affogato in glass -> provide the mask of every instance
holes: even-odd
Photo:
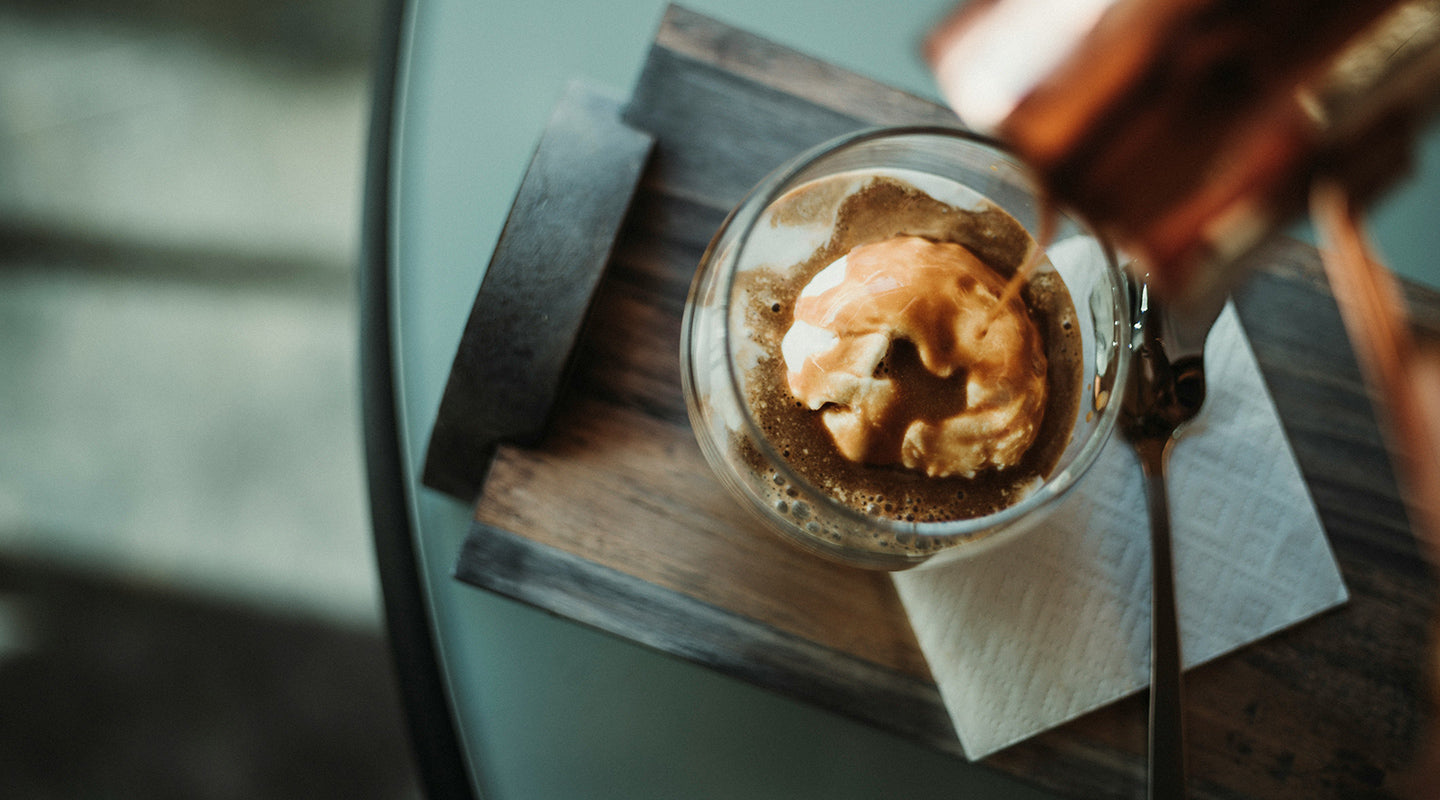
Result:
[[[1129,330],[1126,278],[1109,247],[1079,219],[1046,206],[1026,168],[993,142],[947,128],[889,128],[855,133],[802,154],[757,185],[721,227],[704,256],[687,302],[682,338],[682,375],[691,421],[704,454],[721,481],[777,533],[818,554],[857,566],[892,570],[945,562],[1014,536],[1038,522],[1077,481],[1099,454],[1114,426],[1128,360],[1122,356]]]

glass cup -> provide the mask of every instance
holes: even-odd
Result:
[[[1113,430],[1128,364],[1124,354],[1130,328],[1126,276],[1108,245],[1081,221],[1057,209],[1040,269],[1059,273],[1073,303],[1081,344],[1079,401],[1068,438],[1053,468],[1013,504],[975,517],[940,521],[906,520],[844,502],[810,481],[767,438],[751,404],[757,364],[774,344],[756,330],[753,288],[807,260],[833,235],[838,205],[877,174],[900,179],[953,207],[1001,209],[1037,241],[1047,209],[1027,168],[993,142],[953,128],[906,127],[865,130],[821,145],[792,159],[757,185],[725,221],[705,252],[687,299],[681,342],[682,382],[692,425],[704,455],[721,482],[776,533],[812,552],[854,566],[893,570],[944,563],[1014,537],[1037,524],[1078,481],[1100,452]]]

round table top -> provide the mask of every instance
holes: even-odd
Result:
[[[473,509],[419,484],[427,440],[471,303],[545,120],[569,78],[586,77],[624,92],[632,85],[665,8],[661,0],[582,3],[540,0],[524,3],[413,0],[398,7],[393,85],[382,72],[377,111],[384,154],[373,154],[367,237],[384,286],[367,294],[366,335],[384,333],[371,357],[394,400],[396,523],[406,528],[438,670],[438,689],[453,722],[455,751],[438,748],[477,796],[502,798],[785,797],[1042,797],[1046,795],[986,769],[458,582],[451,576]],[[934,98],[935,90],[917,52],[920,38],[952,6],[952,0],[921,0],[896,16],[893,4],[836,4],[802,0],[692,0],[690,8],[915,94]],[[1431,183],[1407,191],[1379,227],[1384,246],[1387,227],[1404,226],[1435,192]],[[1433,244],[1419,239],[1440,229],[1433,225],[1406,240],[1414,250]],[[372,493],[377,473],[372,441]],[[396,601],[387,582],[387,604]]]
[[[406,5],[398,45],[392,112],[387,219],[390,341],[401,475],[419,576],[463,769],[476,795],[501,798],[786,797],[871,797],[891,795],[899,785],[908,797],[991,797],[1046,796],[992,771],[458,582],[451,577],[472,509],[419,484],[426,442],[470,306],[536,141],[566,81],[578,75],[625,92],[633,82],[665,8],[660,0],[578,4],[549,1],[511,4],[421,0]],[[819,2],[696,2],[691,8],[920,95],[935,95],[917,51],[921,36],[950,6],[949,0],[926,0],[899,19],[880,4],[849,9],[843,17]]]

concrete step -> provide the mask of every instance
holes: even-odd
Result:
[[[375,630],[380,620],[361,464],[354,283],[369,86],[368,50],[334,21],[339,4],[285,36],[282,3],[109,3],[87,0],[75,5],[19,3],[0,8],[0,376],[0,550],[71,563],[200,593]],[[349,12],[368,21],[374,3],[360,3]]]
[[[352,269],[357,248],[364,147],[369,101],[369,67],[364,61],[318,69],[295,60],[267,59],[209,46],[203,36],[158,33],[100,21],[36,19],[0,9],[0,217],[8,226],[47,235],[288,259],[344,271]]]

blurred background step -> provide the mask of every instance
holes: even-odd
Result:
[[[104,574],[8,558],[0,562],[0,795],[25,799],[105,797],[220,799],[344,797],[350,800],[418,800],[392,683],[388,657],[372,635],[307,620],[279,617],[197,596],[124,581]]]
[[[369,97],[369,38],[378,2],[347,4],[349,15],[329,14],[365,31],[338,43],[317,20],[297,27],[268,2],[198,3],[230,10],[231,14],[205,16],[179,4],[152,2],[132,6],[91,1],[74,4],[34,4],[31,14],[10,6],[0,9],[0,220],[40,237],[112,240],[126,244],[292,259],[349,273],[354,265]],[[196,259],[197,277],[204,277],[205,260]],[[147,6],[160,7],[152,17],[141,13]]]
[[[381,622],[361,459],[355,281],[372,50],[380,8],[376,0],[141,2],[11,0],[0,8],[0,797],[418,797]]]
[[[21,3],[0,11],[0,352],[0,453],[0,549],[77,562],[221,596],[377,628],[378,618],[360,459],[354,283],[369,86],[369,45],[378,4],[225,3],[107,3],[90,0],[74,4]]]

